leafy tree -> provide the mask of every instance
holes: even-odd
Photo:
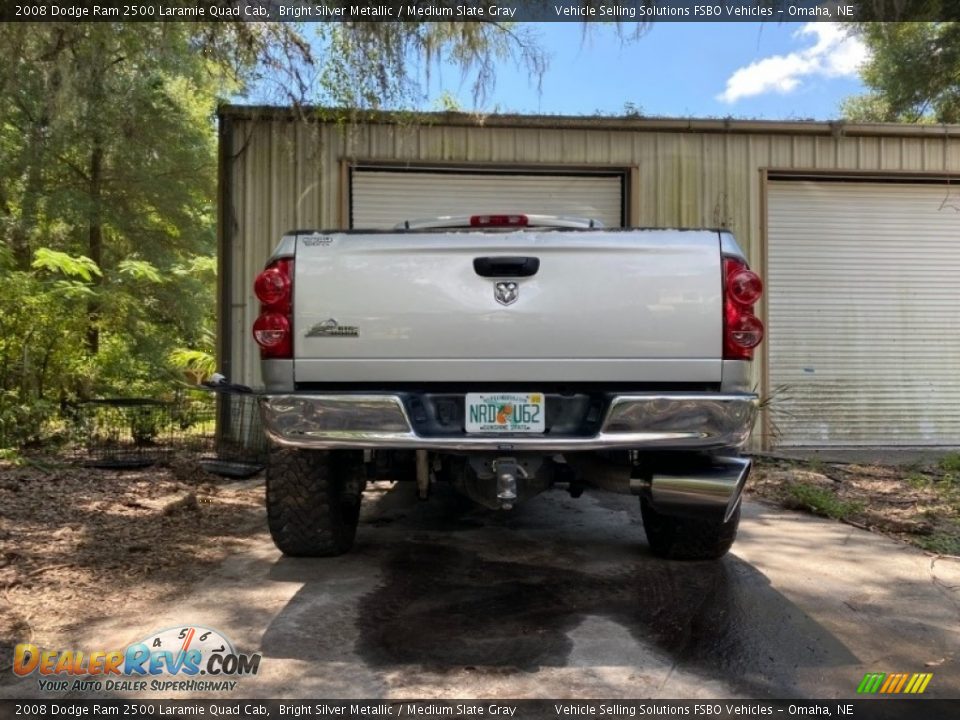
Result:
[[[92,281],[101,272],[89,258],[71,256],[62,252],[39,249],[30,271],[15,268],[9,252],[0,252],[0,440],[29,441],[37,437],[45,421],[57,408],[70,382],[80,382],[90,372],[86,358],[76,352],[68,339],[80,337],[85,329],[85,316],[72,310],[75,306],[86,301],[92,294]]]
[[[845,117],[862,121],[941,122],[950,123],[960,122],[960,22],[907,22],[903,23],[864,23],[857,28],[870,51],[870,57],[860,73],[869,90],[867,94],[850,98],[842,105]]]
[[[198,343],[211,326],[213,293],[215,150],[213,111],[218,93],[236,86],[236,75],[198,49],[196,37],[186,24],[84,24],[0,25],[0,48],[11,61],[0,72],[0,233],[5,250],[0,260],[4,278],[4,336],[0,341],[0,417],[12,407],[41,408],[91,394],[128,392],[155,387],[157,378],[169,378],[167,357],[172,346]],[[30,424],[13,422],[25,438],[37,429]],[[23,411],[6,413],[9,420],[23,415]]]
[[[355,108],[401,108],[419,105],[431,67],[449,60],[469,76],[477,99],[493,86],[495,61],[511,57],[537,81],[547,62],[532,31],[510,23],[317,23],[315,37],[298,23],[234,23],[0,23],[0,197],[0,442],[14,434],[18,442],[34,437],[57,406],[77,398],[159,392],[178,368],[200,378],[211,370],[215,277],[216,104],[223,98],[237,98],[252,88],[278,102],[300,106],[317,103]]]
[[[403,108],[418,104],[423,98],[422,81],[428,80],[433,66],[445,61],[459,67],[469,79],[475,100],[482,103],[495,80],[495,65],[498,60],[512,60],[529,74],[533,82],[538,83],[546,67],[546,58],[538,44],[536,33],[529,28],[510,23],[476,22],[469,23],[441,22],[385,23],[334,23],[317,25],[317,38],[311,46],[319,49],[303,59],[305,64],[316,69],[313,75],[302,74],[300,78],[313,77],[314,83],[295,88],[301,92],[301,98],[294,97],[288,84],[286,91],[287,100],[295,103],[305,98],[341,108]]]

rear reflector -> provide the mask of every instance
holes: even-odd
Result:
[[[470,225],[473,227],[522,227],[528,225],[528,217],[525,215],[475,215],[470,217]]]

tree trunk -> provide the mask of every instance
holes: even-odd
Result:
[[[46,119],[42,117],[39,121],[31,122],[29,142],[24,161],[25,166],[26,182],[22,196],[22,208],[11,229],[11,245],[16,269],[23,271],[30,270],[32,259],[31,234],[37,222],[38,199],[43,193],[42,181],[43,151],[44,144],[43,129]]]
[[[101,209],[103,162],[103,149],[101,140],[97,137],[94,142],[90,160],[89,188],[90,214],[88,233],[88,256],[95,262],[98,267],[102,267],[103,243]],[[99,350],[99,333],[100,303],[98,297],[93,297],[88,302],[88,319],[87,342],[88,351],[92,355],[96,355]],[[100,284],[100,276],[95,276],[94,282]]]

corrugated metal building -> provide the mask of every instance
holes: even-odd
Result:
[[[730,228],[768,285],[761,311],[768,331],[754,376],[761,393],[772,399],[758,438],[764,446],[960,446],[960,186],[960,127],[797,122],[517,116],[367,114],[347,120],[334,111],[227,106],[220,111],[220,363],[230,378],[246,384],[259,385],[258,353],[249,332],[257,307],[250,285],[282,233],[297,228],[389,227],[401,220],[447,214],[483,212],[555,213],[597,217],[609,225]]]

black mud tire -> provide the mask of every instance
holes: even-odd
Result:
[[[358,467],[355,454],[348,451],[325,451],[278,448],[271,451],[266,473],[266,498],[268,526],[275,545],[286,555],[296,557],[328,557],[340,555],[351,549],[357,530],[363,485],[358,478],[363,469],[362,462]]]
[[[668,515],[655,510],[645,498],[641,497],[640,502],[644,529],[652,552],[658,557],[680,560],[710,560],[719,559],[729,551],[736,537],[740,519],[741,508],[739,502],[735,511],[725,523],[721,517],[711,518],[699,518]]]

